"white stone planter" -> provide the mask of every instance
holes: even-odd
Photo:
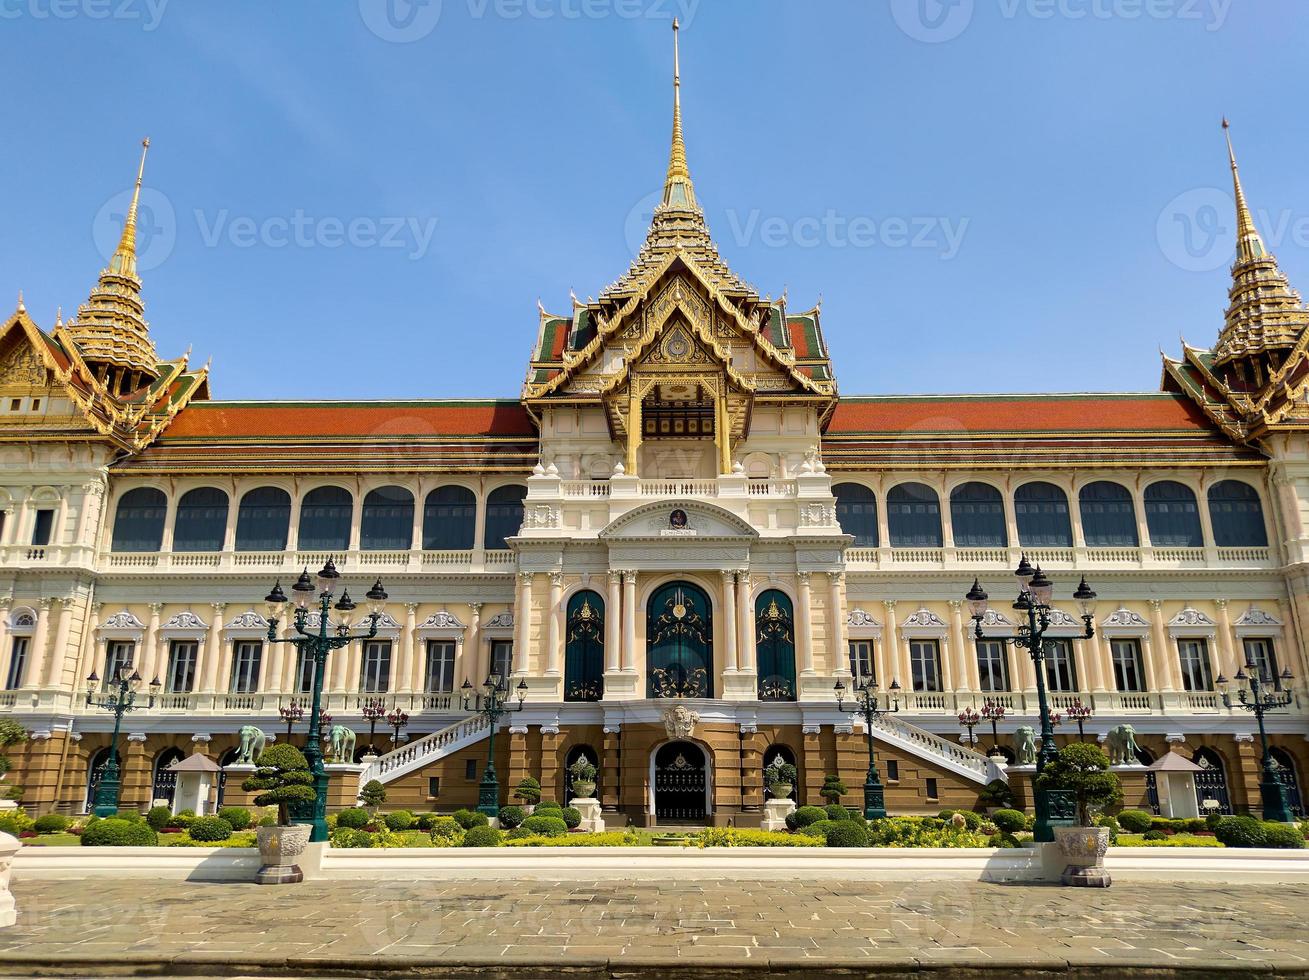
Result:
[[[271,884],[296,883],[303,881],[303,873],[296,862],[308,845],[312,827],[307,824],[295,824],[288,826],[259,827],[256,833],[261,860],[261,866],[256,876],[257,884]]]
[[[1109,829],[1100,827],[1055,827],[1054,831],[1056,842],[1066,863],[1060,881],[1065,885],[1087,887],[1108,887],[1112,880],[1104,865],[1104,859],[1109,846]]]
[[[588,799],[593,797],[596,787],[595,781],[574,780],[573,785],[573,789],[577,797]]]

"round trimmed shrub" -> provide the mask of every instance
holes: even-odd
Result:
[[[577,828],[581,822],[581,815],[579,809],[572,807],[566,807],[560,811],[566,826],[569,830]]]
[[[14,810],[0,815],[0,831],[16,837],[25,832],[30,831],[34,828],[34,821],[21,810]]]
[[[172,824],[173,817],[170,806],[157,806],[151,808],[146,815],[146,822],[154,830],[159,831]]]
[[[1021,811],[1013,809],[1005,808],[995,811],[991,816],[991,822],[995,824],[1002,834],[1013,834],[1025,828],[1026,824],[1026,815]]]
[[[466,832],[461,847],[498,847],[502,839],[499,831],[489,826],[475,826]]]
[[[339,811],[336,815],[336,823],[338,828],[351,829],[361,829],[370,822],[370,814],[363,808],[350,808]]]
[[[807,836],[819,838],[825,838],[830,828],[836,825],[839,821],[833,821],[824,819],[801,827],[798,832]]]
[[[547,800],[536,804],[534,808],[534,813],[539,813],[543,811],[558,811],[563,809],[562,805],[553,800]]]
[[[439,838],[449,840],[457,839],[463,832],[462,828],[452,817],[437,817],[432,823],[430,832],[433,839]]]
[[[330,838],[330,845],[335,848],[348,849],[365,849],[373,847],[374,843],[373,837],[368,833],[358,829],[338,826]]]
[[[1304,835],[1295,827],[1269,822],[1263,824],[1265,831],[1265,847],[1284,849],[1302,849],[1305,845]]]
[[[467,809],[459,809],[453,814],[453,818],[460,826],[466,830],[481,826],[486,826],[490,823],[486,814],[480,812]]]
[[[226,806],[219,809],[216,816],[226,821],[234,831],[241,831],[250,827],[252,820],[250,809],[239,806]]]
[[[793,810],[788,812],[784,818],[785,824],[789,831],[794,832],[799,829],[799,825],[797,815],[797,811]]]
[[[544,836],[561,836],[567,833],[567,824],[562,818],[554,816],[534,814],[523,821],[522,827],[536,834]]]
[[[218,842],[226,840],[232,836],[233,828],[225,819],[215,816],[204,816],[195,819],[188,830],[189,835],[193,841],[212,842]]]
[[[828,830],[826,836],[826,847],[867,847],[869,840],[868,832],[861,826],[849,820],[840,820],[833,823]]]
[[[65,832],[71,823],[70,819],[62,814],[50,813],[36,818],[33,828],[37,834],[52,834]]]
[[[1159,841],[1166,840],[1170,836],[1163,831],[1158,829],[1152,829],[1145,832],[1143,836],[1143,840],[1150,841]]]
[[[971,810],[960,810],[955,812],[964,818],[967,831],[978,831],[982,825],[983,819],[981,815]]]
[[[1261,847],[1265,846],[1267,831],[1261,822],[1250,816],[1232,816],[1225,818],[1219,822],[1214,832],[1218,840],[1227,847],[1244,848]]]
[[[501,808],[499,812],[500,825],[502,829],[508,830],[512,830],[520,827],[527,816],[523,808],[519,806],[507,806]]]
[[[414,815],[410,811],[404,810],[399,810],[387,814],[384,819],[387,828],[395,832],[405,831],[414,825],[415,821]]]
[[[1127,809],[1120,812],[1117,816],[1119,826],[1125,831],[1132,834],[1143,834],[1151,829],[1152,821],[1152,815],[1144,811],[1135,809]]]
[[[184,829],[188,829],[192,822],[196,819],[196,815],[194,811],[189,809],[185,809],[173,815],[169,825]]]
[[[88,824],[81,837],[81,846],[156,846],[158,842],[158,834],[145,822],[125,820],[116,817],[98,820]]]
[[[528,838],[535,836],[532,831],[526,829],[521,826],[507,831],[506,838],[511,840]]]
[[[827,815],[823,808],[815,806],[804,806],[798,808],[794,813],[796,820],[797,829],[801,829],[823,820],[827,819]]]
[[[850,816],[849,812],[845,807],[838,804],[829,804],[823,808],[826,815],[827,819],[834,821],[844,821],[849,820]]]
[[[435,824],[436,820],[440,819],[438,814],[434,813],[424,813],[416,816],[415,823],[415,828],[422,831],[430,832]]]

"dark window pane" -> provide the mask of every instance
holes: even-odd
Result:
[[[410,492],[400,487],[390,486],[372,490],[366,495],[363,505],[360,541],[360,550],[407,550],[411,547],[414,510],[414,499]]]
[[[346,551],[349,546],[353,501],[352,496],[346,489],[330,486],[317,488],[306,495],[301,505],[298,547],[303,550]]]
[[[111,547],[114,552],[158,552],[161,546],[168,503],[163,492],[153,487],[142,487],[127,492],[119,500],[116,513]]]
[[[1085,541],[1087,547],[1135,547],[1139,543],[1134,506],[1130,491],[1116,483],[1101,481],[1084,486],[1079,494],[1081,516]]]
[[[280,551],[286,548],[291,510],[291,500],[288,492],[276,487],[262,487],[247,492],[241,499],[238,511],[235,544],[236,551]]]
[[[951,517],[954,544],[958,547],[1004,547],[1008,544],[1002,495],[995,487],[972,481],[955,488],[950,497]]]
[[[924,485],[916,483],[906,483],[892,488],[887,495],[888,529],[891,547],[942,547],[942,536],[939,500],[934,490]]]
[[[173,550],[179,552],[204,552],[221,551],[224,541],[228,510],[228,495],[220,489],[208,487],[191,490],[183,495],[178,503],[174,527]]]
[[[1151,545],[1157,547],[1183,547],[1198,548],[1203,546],[1202,526],[1195,494],[1189,487],[1174,481],[1161,481],[1147,487],[1144,494],[1146,516]]]
[[[836,498],[836,515],[843,532],[854,536],[853,547],[879,547],[876,497],[872,490],[859,484],[844,483],[834,486],[833,493]]]
[[[1071,547],[1073,542],[1067,497],[1061,488],[1049,483],[1035,482],[1020,487],[1015,494],[1015,514],[1021,545],[1025,547]]]
[[[523,517],[523,500],[526,494],[526,488],[520,485],[512,485],[500,487],[492,491],[487,498],[484,546],[485,550],[501,550],[509,547],[505,539],[517,534],[521,526]]]
[[[424,507],[422,546],[424,550],[471,550],[475,545],[476,497],[470,489],[458,486],[443,486],[428,494]]]
[[[1258,492],[1248,484],[1238,481],[1228,480],[1215,484],[1209,491],[1209,505],[1215,543],[1219,547],[1262,547],[1267,545],[1266,530]]]
[[[55,511],[48,509],[43,509],[36,512],[33,534],[31,543],[35,546],[44,546],[50,543]]]

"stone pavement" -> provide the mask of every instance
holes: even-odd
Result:
[[[1303,928],[1309,885],[1131,884],[1100,890],[950,881],[861,883],[776,881],[621,880],[553,882],[544,880],[388,881],[318,881],[295,886],[96,879],[80,882],[14,881],[20,921],[0,934],[0,976],[385,976],[605,978],[659,974],[663,980],[692,977],[945,976],[1309,976],[1309,935]]]

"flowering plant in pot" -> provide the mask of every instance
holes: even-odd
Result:
[[[786,762],[779,756],[768,768],[765,773],[765,779],[771,796],[776,799],[788,799],[793,791],[795,782],[797,778],[797,771],[795,766]]]
[[[592,798],[596,789],[596,779],[597,771],[594,765],[583,756],[577,759],[569,769],[572,780],[572,788],[575,796],[582,798]]]
[[[1105,808],[1121,802],[1122,792],[1119,777],[1110,771],[1110,760],[1099,745],[1077,742],[1065,746],[1034,780],[1037,790],[1062,792],[1071,796],[1075,804],[1075,826],[1055,828],[1055,838],[1066,861],[1061,880],[1064,884],[1107,887],[1111,880],[1102,863],[1109,844],[1109,828],[1095,825],[1095,818]]]
[[[257,806],[278,806],[277,825],[257,828],[257,837],[262,865],[255,880],[261,884],[289,883],[303,881],[303,874],[295,861],[308,844],[312,828],[307,824],[292,824],[289,807],[295,803],[313,803],[316,798],[313,776],[303,752],[288,743],[279,743],[265,749],[256,760],[256,771],[242,783],[244,791],[258,793],[254,801]]]

